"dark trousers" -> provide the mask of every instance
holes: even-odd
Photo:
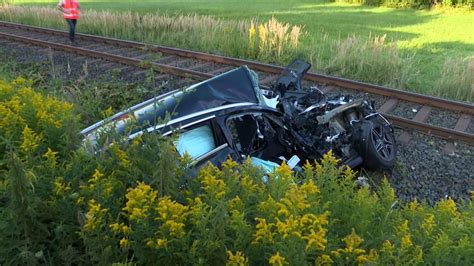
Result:
[[[71,42],[74,42],[75,34],[75,29],[77,21],[77,19],[66,19],[67,22],[69,26],[69,37]]]

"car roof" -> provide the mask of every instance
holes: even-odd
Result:
[[[169,122],[174,121],[186,120],[207,113],[240,106],[260,105],[262,102],[262,98],[258,84],[258,80],[257,75],[246,66],[240,67],[199,83],[193,85],[183,90],[176,90],[145,101],[134,106],[109,118],[103,120],[81,131],[84,136],[89,134],[101,127],[113,123],[118,133],[123,133],[126,124],[134,119],[134,123],[138,126],[130,133],[134,134],[147,128],[157,126],[164,123],[164,119],[170,119]]]

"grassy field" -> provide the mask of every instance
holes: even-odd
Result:
[[[336,42],[352,36],[365,40],[375,36],[385,36],[385,43],[396,45],[398,51],[407,56],[413,56],[412,60],[413,64],[410,85],[417,91],[430,93],[441,84],[452,84],[456,87],[456,82],[439,81],[442,72],[449,73],[451,66],[443,68],[446,63],[461,64],[460,71],[467,67],[469,59],[474,62],[474,12],[466,10],[432,10],[394,9],[302,0],[273,0],[269,1],[231,0],[189,0],[173,1],[155,0],[133,1],[129,0],[105,1],[100,2],[87,0],[81,2],[83,9],[126,11],[130,10],[142,13],[157,12],[171,15],[190,14],[208,15],[219,18],[237,20],[257,18],[264,21],[274,16],[280,21],[289,23],[293,25],[302,25],[304,30],[307,34],[301,40],[306,53],[306,58],[319,58],[315,64],[317,69],[327,73],[346,76],[350,78],[356,78],[361,75],[342,71],[332,71],[324,68],[330,63],[333,56],[330,47]],[[14,5],[44,5],[53,7],[54,3],[43,0],[13,0]],[[472,68],[469,72],[464,69],[464,75],[474,75]],[[442,88],[438,88],[435,94],[443,95]],[[466,100],[472,100],[470,95]]]

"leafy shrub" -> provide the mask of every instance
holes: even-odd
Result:
[[[358,188],[354,182],[356,171],[338,168],[336,159],[329,153],[319,162],[305,164],[301,173],[295,173],[284,163],[263,182],[264,171],[251,165],[250,159],[241,165],[229,160],[219,169],[211,165],[203,167],[196,178],[191,178],[187,168],[190,160],[178,156],[170,140],[154,134],[147,134],[129,143],[116,142],[98,155],[87,154],[80,148],[63,149],[48,142],[51,135],[67,140],[68,130],[63,127],[53,135],[29,117],[48,107],[52,117],[62,125],[77,121],[69,105],[36,93],[18,81],[9,84],[2,81],[0,103],[2,112],[8,111],[16,118],[6,126],[2,124],[0,135],[6,153],[2,153],[0,169],[0,214],[0,264],[100,264],[123,263],[151,264],[159,261],[164,264],[315,264],[472,264],[474,260],[474,207],[471,200],[457,203],[447,198],[433,207],[416,201],[406,203],[400,202],[386,179],[372,191],[368,188]],[[16,122],[31,129],[25,138]],[[12,138],[8,129],[17,131],[18,138]],[[46,104],[25,106],[37,100]],[[31,97],[21,98],[26,91]]]

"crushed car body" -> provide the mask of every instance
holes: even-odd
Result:
[[[396,146],[392,126],[383,116],[376,112],[373,106],[364,99],[354,99],[349,96],[326,97],[317,87],[301,88],[301,78],[310,69],[310,64],[296,59],[281,73],[276,83],[269,88],[260,88],[257,75],[247,67],[243,66],[181,90],[175,91],[147,100],[81,131],[87,147],[97,151],[110,144],[100,140],[102,133],[111,129],[116,133],[130,140],[144,133],[155,133],[167,136],[179,130],[179,138],[174,142],[179,155],[190,154],[196,169],[209,162],[218,166],[229,157],[237,161],[242,161],[248,158],[256,165],[262,166],[266,172],[270,172],[284,161],[292,168],[298,168],[307,160],[317,160],[330,150],[343,164],[353,168],[362,165],[372,168],[389,168],[393,166],[396,156]]]

